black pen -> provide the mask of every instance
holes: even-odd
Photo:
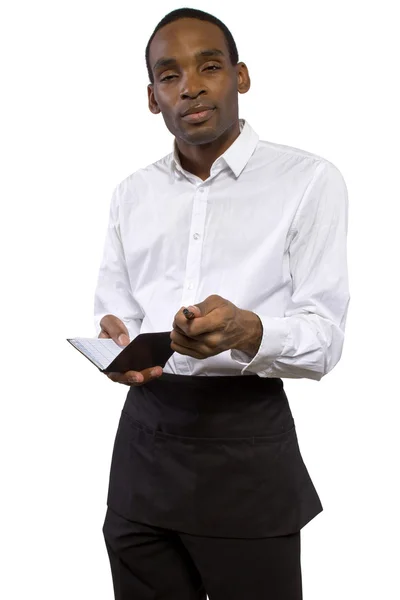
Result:
[[[187,309],[188,308],[184,308],[183,310],[183,314],[184,314],[187,320],[193,320],[191,319],[195,318],[195,314]]]

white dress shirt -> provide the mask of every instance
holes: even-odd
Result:
[[[100,331],[99,321],[106,314],[116,315],[127,325],[131,340],[140,333],[171,331],[174,316],[181,307],[200,302],[210,295],[217,294],[231,301],[238,307],[257,313],[263,325],[263,336],[258,352],[253,358],[238,350],[229,350],[202,360],[174,352],[163,369],[166,373],[185,375],[257,375],[261,377],[304,378],[319,380],[335,366],[341,357],[349,300],[347,257],[348,199],[346,184],[339,170],[328,160],[300,149],[261,140],[247,121],[240,119],[240,134],[233,143],[212,165],[209,177],[205,181],[182,168],[174,139],[172,152],[154,163],[133,173],[117,186],[112,196],[108,227],[94,300],[96,337]]]

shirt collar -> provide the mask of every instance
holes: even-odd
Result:
[[[239,118],[240,134],[231,145],[212,165],[212,169],[223,162],[232,170],[236,177],[239,177],[256,148],[259,140],[259,136],[253,129],[247,121]],[[171,155],[171,168],[185,174],[186,172],[181,166],[176,143],[174,138],[173,145],[173,151]]]

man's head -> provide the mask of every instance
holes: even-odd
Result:
[[[165,16],[156,27],[146,47],[146,61],[150,82],[148,89],[149,108],[153,114],[162,113],[166,126],[173,135],[189,145],[196,145],[210,143],[217,139],[238,122],[238,93],[246,93],[250,87],[250,80],[246,65],[238,62],[238,54],[235,42],[230,32],[224,24],[212,15],[196,9],[184,8],[173,11]],[[211,109],[204,118],[195,121],[190,117],[183,117],[184,112],[203,106]],[[208,55],[205,51],[214,51]]]

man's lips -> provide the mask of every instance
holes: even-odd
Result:
[[[185,120],[186,121],[192,123],[202,122],[209,119],[213,113],[215,109],[210,109],[202,111],[186,115],[181,118]]]

